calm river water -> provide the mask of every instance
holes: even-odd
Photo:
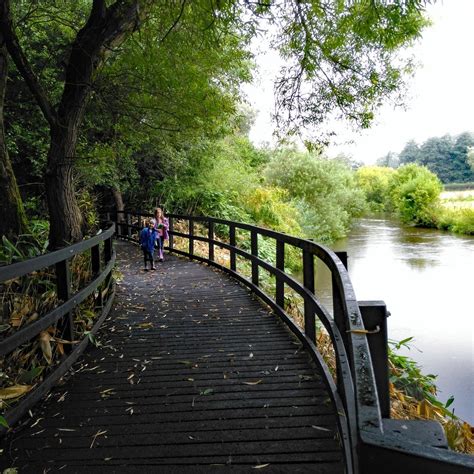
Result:
[[[402,226],[389,220],[375,219],[362,219],[357,222],[348,238],[333,245],[333,250],[347,250],[349,272],[358,300],[384,300],[391,314],[388,320],[389,338],[400,340],[414,335],[411,351],[403,351],[419,362],[424,372],[438,375],[437,384],[439,397],[444,403],[452,394],[455,398],[454,408],[457,415],[474,425],[474,237],[457,236],[443,232]],[[321,277],[316,280],[316,289],[322,297],[328,287],[328,283],[322,271]]]

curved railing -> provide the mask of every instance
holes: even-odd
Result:
[[[305,346],[322,372],[338,414],[338,423],[348,472],[385,473],[413,472],[424,469],[431,473],[472,473],[474,458],[438,447],[424,431],[434,432],[438,445],[445,445],[436,423],[421,421],[422,427],[413,420],[389,420],[388,372],[386,357],[386,327],[380,310],[386,307],[382,304],[362,304],[357,301],[347,270],[339,257],[329,249],[314,242],[247,224],[209,217],[186,216],[169,214],[169,251],[212,265],[230,274],[247,286],[273,309]],[[315,295],[315,260],[323,263],[331,272],[333,310],[331,314]],[[119,212],[115,214],[118,236],[135,242],[144,219],[152,215],[139,212]],[[327,331],[335,354],[337,373],[335,381],[316,346],[317,319]],[[285,285],[301,296],[304,302],[304,322],[302,330],[285,312]],[[303,273],[302,283],[285,271],[285,255],[289,247],[301,253]],[[275,243],[274,264],[262,258],[259,252],[259,241],[263,238]],[[275,278],[274,294],[270,295],[261,287],[260,275],[261,268]],[[238,272],[237,257],[247,260],[251,266],[251,275],[247,277]],[[216,246],[229,252],[228,265],[216,261],[214,250]],[[249,232],[250,251],[241,245],[236,233]],[[207,255],[199,255],[195,250],[195,242],[204,242],[207,247]],[[176,247],[176,238],[187,240],[186,249]],[[219,225],[219,235],[227,237],[216,239],[215,227]],[[200,225],[201,235],[196,232],[196,223]],[[374,308],[379,311],[374,320]],[[373,320],[379,322],[374,328]]]
[[[85,349],[91,337],[98,329],[110,310],[114,297],[114,281],[112,277],[112,272],[115,262],[115,254],[112,244],[115,228],[112,224],[107,230],[89,239],[56,251],[31,259],[6,266],[0,267],[0,283],[19,278],[48,267],[55,267],[56,293],[60,304],[48,313],[40,317],[35,321],[0,341],[0,356],[5,356],[24,344],[38,336],[41,332],[56,324],[60,327],[64,339],[71,343],[63,359],[45,379],[25,396],[12,408],[3,415],[10,427],[19,420],[36,402],[40,400],[67,371]],[[81,341],[75,341],[74,324],[72,310],[93,293],[95,309],[101,312],[93,327]],[[89,250],[91,257],[92,280],[83,288],[71,295],[71,273],[69,260],[73,257]]]

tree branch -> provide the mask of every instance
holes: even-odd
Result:
[[[186,0],[183,0],[181,4],[181,8],[178,16],[166,33],[160,41],[162,43],[176,26],[181,18],[183,14],[186,2]]]
[[[13,26],[11,15],[9,0],[3,0],[0,12],[0,29],[4,36],[7,49],[15,64],[37,102],[45,118],[52,127],[56,122],[56,114],[52,105],[46,93],[32,69],[20,45]]]

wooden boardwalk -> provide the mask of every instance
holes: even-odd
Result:
[[[218,469],[238,471],[342,473],[344,468],[336,431],[336,418],[327,392],[312,363],[300,344],[279,320],[244,288],[230,278],[203,265],[169,256],[156,272],[143,272],[138,248],[121,242],[117,246],[119,267],[123,274],[113,311],[99,335],[100,346],[91,348],[75,367],[75,374],[53,392],[44,403],[36,408],[30,418],[2,443],[3,452],[0,468],[17,467],[20,473],[33,472],[201,472]]]

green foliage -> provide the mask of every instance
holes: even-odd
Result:
[[[424,16],[424,4],[420,1],[404,1],[386,2],[377,0],[354,2],[289,2],[277,3],[271,10],[272,18],[277,30],[276,42],[286,63],[277,85],[278,101],[277,118],[282,126],[291,133],[309,132],[301,128],[312,128],[324,122],[331,113],[352,121],[363,128],[368,128],[373,119],[375,111],[382,99],[393,95],[402,86],[404,74],[411,71],[412,65],[409,59],[398,57],[397,51],[419,37],[421,31],[428,23]]]
[[[84,227],[85,225],[84,234],[89,235],[94,234],[98,227],[99,222],[99,218],[96,205],[95,198],[88,189],[84,188],[79,192],[77,193],[78,203],[80,209],[84,220]]]
[[[397,388],[418,401],[427,400],[434,406],[441,410],[444,416],[456,418],[448,409],[454,400],[451,396],[445,404],[437,399],[437,389],[435,382],[437,376],[432,374],[423,374],[421,368],[415,360],[408,356],[401,355],[397,352],[402,347],[410,349],[409,343],[413,341],[413,336],[398,342],[394,341],[389,341],[388,356],[391,366],[390,377],[390,381]]]
[[[360,215],[365,208],[363,192],[356,187],[352,171],[344,164],[339,161],[326,159],[314,154],[299,152],[293,149],[283,149],[276,152],[264,171],[269,184],[286,190],[299,214],[298,218],[304,236],[326,242],[332,241],[345,236],[350,226],[351,220],[354,216]]]
[[[45,253],[49,243],[47,238],[49,230],[49,225],[47,221],[43,220],[31,220],[29,223],[29,232],[31,233],[19,235],[17,239],[13,242],[3,236],[0,245],[0,265],[7,265],[32,258],[36,257]]]
[[[462,182],[472,181],[474,178],[474,171],[470,165],[469,156],[469,151],[474,145],[474,134],[466,132],[454,137],[447,135],[440,137],[433,137],[428,139],[419,147],[413,140],[407,143],[399,156],[400,163],[405,164],[414,163],[425,166],[432,172],[436,174],[443,183]]]
[[[297,218],[298,209],[288,200],[288,192],[280,188],[270,187],[257,187],[246,199],[243,204],[253,222],[260,226],[268,228],[293,235],[301,235],[302,231]]]
[[[363,191],[366,197],[369,207],[372,212],[381,212],[390,211],[392,208],[389,198],[389,186],[394,170],[391,168],[379,166],[366,166],[359,168],[356,172],[356,180],[357,184]]]
[[[474,208],[451,209],[443,207],[439,213],[438,222],[438,227],[444,230],[448,230],[456,233],[468,235],[474,235]]]
[[[250,221],[250,218],[243,203],[258,184],[258,178],[253,166],[254,162],[260,162],[260,153],[253,148],[248,140],[241,137],[229,138],[215,142],[207,142],[181,149],[172,160],[174,166],[162,170],[164,176],[162,180],[153,180],[145,191],[151,199],[150,205],[154,202],[159,202],[167,209],[188,214],[205,214],[232,220]]]
[[[414,164],[409,164],[401,167],[394,173],[390,183],[389,195],[394,207],[397,211],[402,221],[408,223],[412,222],[418,225],[431,226],[436,226],[436,220],[437,206],[439,202],[439,196],[442,190],[442,185],[438,178],[425,167]]]

